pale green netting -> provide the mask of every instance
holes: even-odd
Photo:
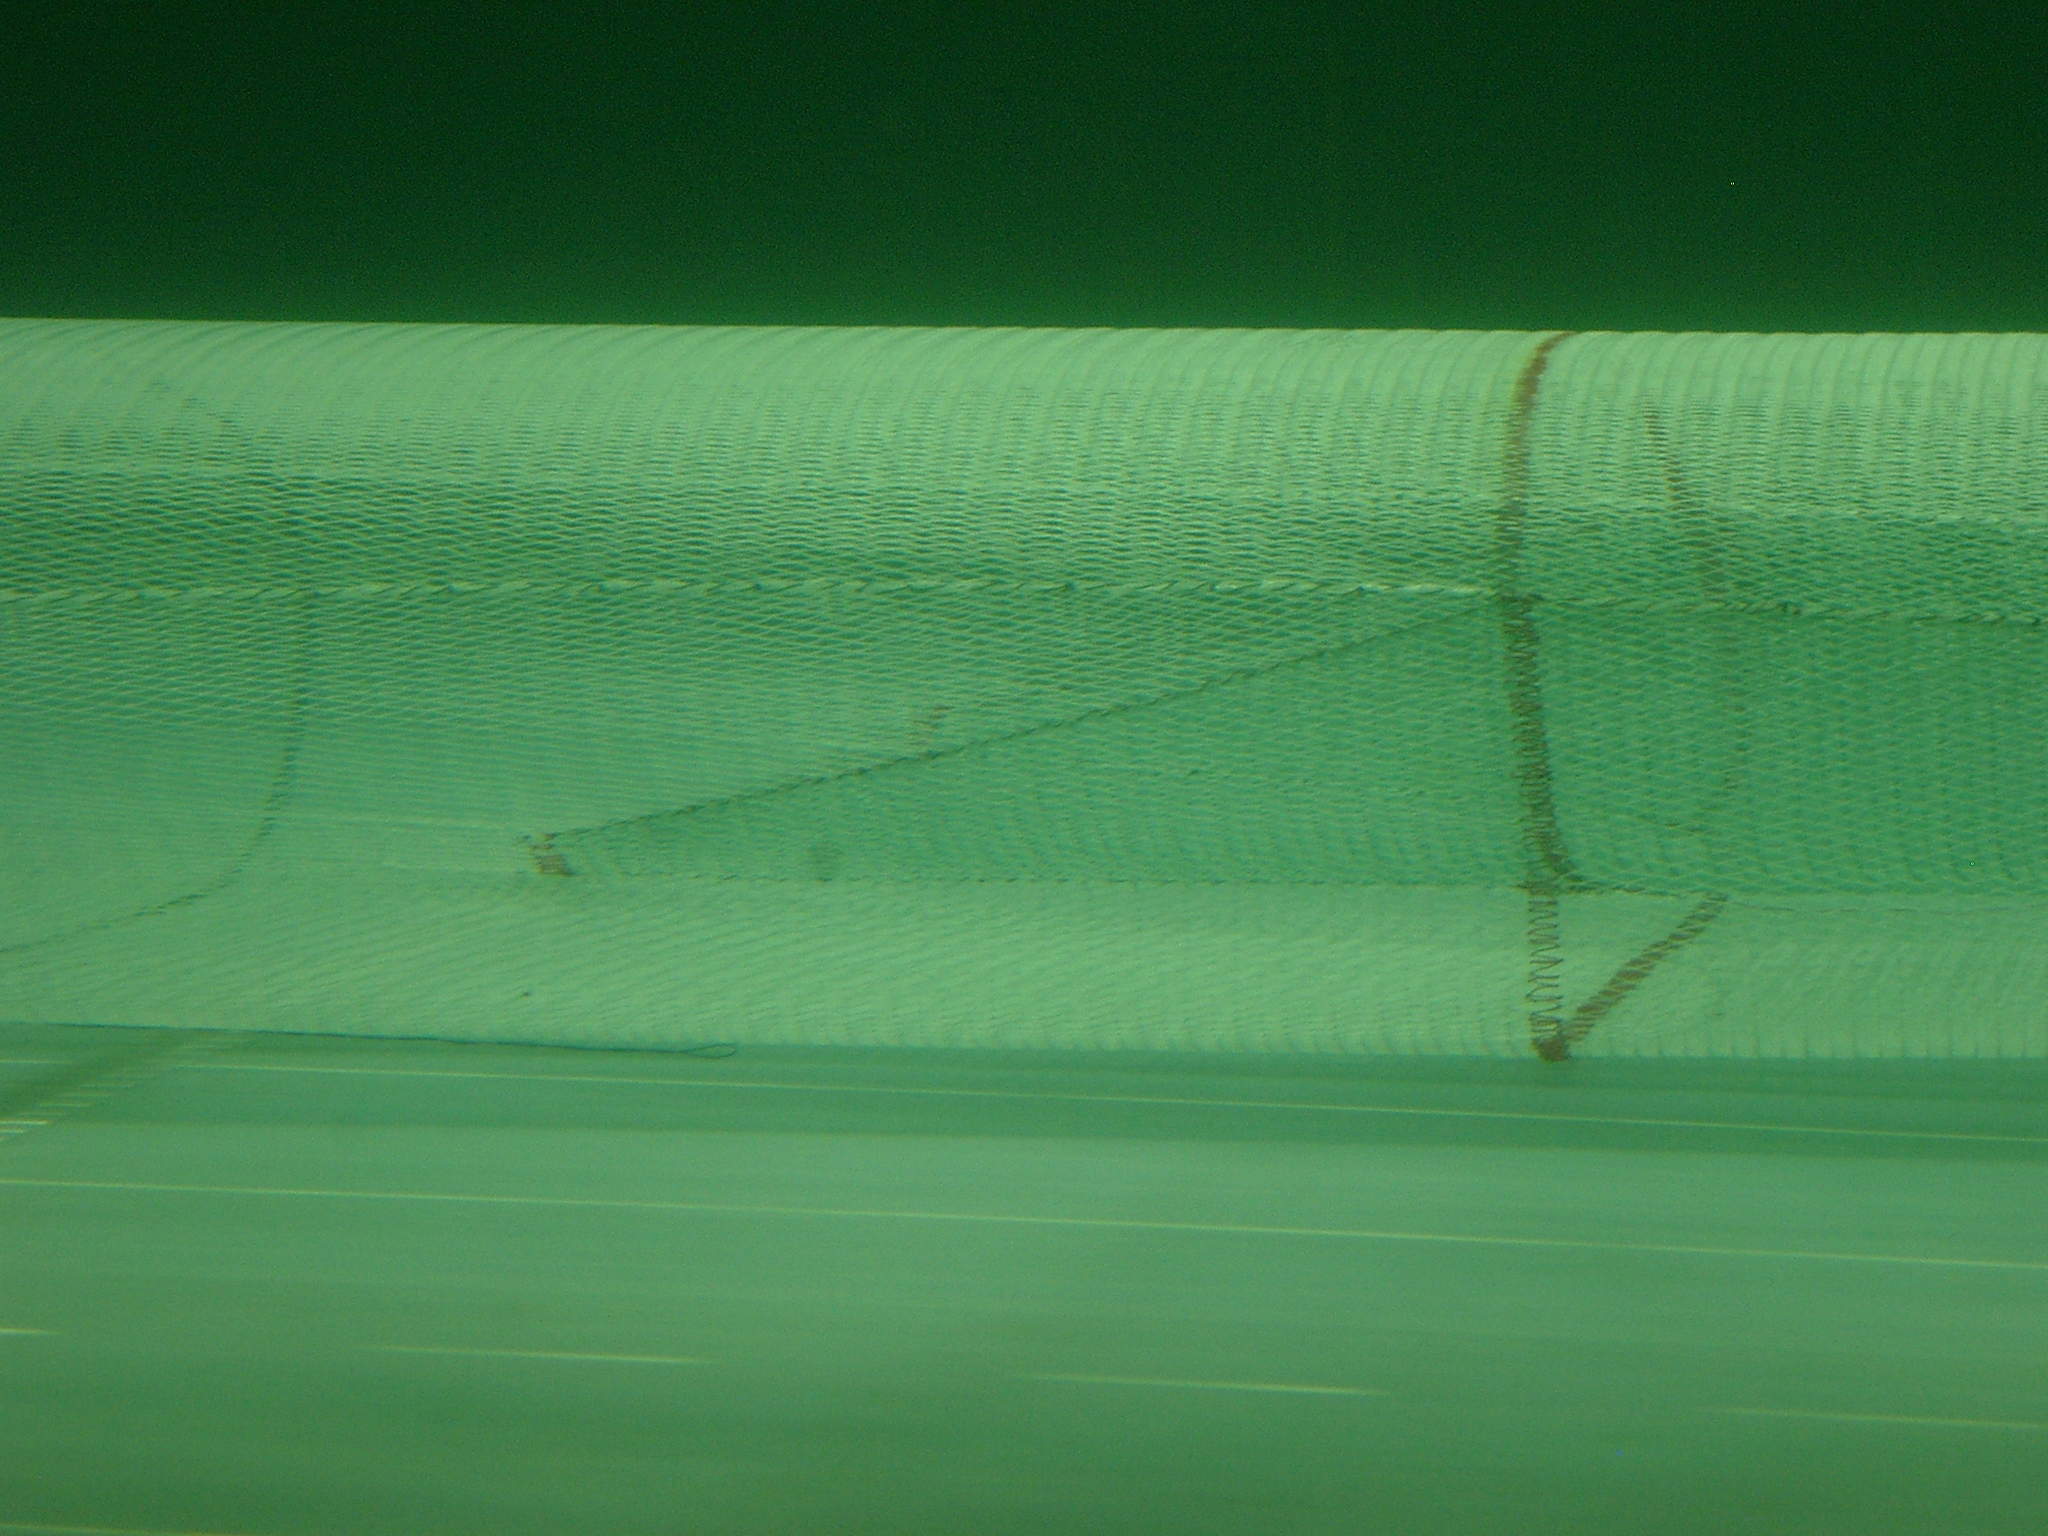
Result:
[[[0,1018],[627,1043],[753,1041],[1555,1053],[2044,1055],[2048,1039],[2048,344],[2032,337],[382,327],[0,322]]]

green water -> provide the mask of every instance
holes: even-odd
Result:
[[[1716,5],[1685,12],[1237,3],[1214,8],[503,7],[17,8],[0,55],[0,315],[195,321],[520,322],[559,330],[335,334],[0,326],[0,1533],[257,1536],[467,1532],[1974,1533],[2048,1529],[2044,1197],[2043,501],[2048,273],[2038,16]],[[592,325],[1059,327],[980,350],[972,332],[685,336]],[[1422,327],[1383,354],[1357,328]]]
[[[0,603],[0,1531],[303,1536],[333,1532],[2024,1532],[2044,1518],[2048,1139],[2041,563],[2029,480],[2048,356],[2033,339],[725,331],[0,325],[9,580]]]
[[[0,1529],[297,1533],[621,1531],[1703,1532],[2023,1532],[2042,1517],[2044,1206],[2048,1123],[2037,1065],[1307,1063],[1299,1059],[757,1049],[718,1058],[236,1037],[10,1027],[0,1041],[0,1111],[42,1123],[1,1141]]]

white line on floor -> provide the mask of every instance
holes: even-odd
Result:
[[[0,1066],[50,1066],[67,1064],[65,1058],[29,1058],[0,1056]],[[3,1525],[0,1529],[6,1529]]]
[[[1495,1121],[1520,1121],[1932,1141],[2048,1145],[2048,1136],[1900,1130],[1528,1112],[1340,1104],[1309,1101],[1234,1100],[1157,1096],[1050,1093],[1010,1090],[805,1083],[577,1074],[513,1073],[251,1063],[176,1063],[183,1070],[209,1072],[254,1072],[589,1084],[962,1098],[1230,1109],[1254,1109]]]
[[[1393,1230],[961,1212],[725,1204],[721,1203],[485,1194],[42,1179],[0,1177],[0,1188],[270,1198],[300,1198],[392,1203],[459,1204],[528,1208],[769,1217],[773,1218],[961,1223],[1044,1228],[1418,1243],[1544,1250],[1635,1253],[1666,1256],[1839,1262],[1970,1270],[2048,1273],[2048,1261],[1905,1255],[1816,1250],[1790,1250]]]
[[[1831,1412],[1762,1408],[1727,1407],[1708,1410],[1722,1414],[1753,1417],[1916,1426],[2035,1431],[2048,1431],[2048,1422],[1991,1420],[1962,1418]]]
[[[0,1522],[0,1532],[12,1536],[236,1536],[237,1533],[181,1531],[153,1528],[143,1528]]]
[[[374,1346],[377,1352],[395,1354],[612,1363],[705,1366],[714,1363],[707,1359],[675,1356],[502,1349],[444,1346],[387,1346]]]
[[[43,1337],[50,1336],[51,1331],[42,1329],[11,1327],[0,1327],[0,1336],[31,1337]]]
[[[1323,1385],[1064,1374],[1030,1374],[1021,1379],[1045,1382],[1260,1393],[1357,1397],[1388,1396],[1384,1389],[1360,1388]]]

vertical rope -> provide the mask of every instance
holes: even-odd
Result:
[[[1503,498],[1496,522],[1494,589],[1505,641],[1506,680],[1515,762],[1514,770],[1532,882],[1558,891],[1578,883],[1557,813],[1540,669],[1539,636],[1533,611],[1540,598],[1523,590],[1523,559],[1527,528],[1532,424],[1542,380],[1555,349],[1574,332],[1550,335],[1534,349],[1516,381],[1505,468]]]
[[[1546,337],[1530,354],[1515,382],[1503,478],[1503,493],[1495,521],[1494,594],[1503,637],[1506,698],[1510,719],[1513,773],[1523,837],[1525,866],[1521,888],[1526,900],[1526,985],[1527,1021],[1533,1048],[1544,1059],[1562,1059],[1568,1050],[1562,1013],[1560,895],[1581,885],[1559,822],[1541,680],[1539,637],[1534,610],[1539,598],[1523,589],[1533,417],[1544,374],[1557,347],[1575,333],[1563,332]]]
[[[1526,509],[1529,423],[1548,353],[1564,336],[1550,338],[1525,366],[1517,387],[1501,539],[1514,564],[1503,561],[1501,595],[1508,646],[1510,706],[1515,715],[1518,777],[1529,841],[1531,871],[1525,884],[1528,1024],[1533,1051],[1548,1062],[1568,1060],[1572,1049],[1670,957],[1696,941],[1728,906],[1726,893],[1704,893],[1670,931],[1629,958],[1600,988],[1565,1016],[1562,1006],[1562,944],[1559,896],[1592,888],[1573,869],[1557,823],[1542,710],[1532,598],[1519,592],[1519,559]],[[1711,603],[1725,604],[1731,594],[1720,552],[1704,509],[1683,478],[1659,414],[1645,406],[1646,427],[1664,473],[1671,506],[1691,548],[1702,593]],[[1732,681],[1733,659],[1724,650],[1716,659],[1718,702],[1735,735],[1715,798],[1724,802],[1737,792],[1745,775],[1747,756],[1745,705]]]
[[[1524,998],[1528,1008],[1527,1021],[1535,1053],[1547,1060],[1564,1059],[1565,1026],[1562,1016],[1562,948],[1559,898],[1555,888],[1533,885],[1524,886],[1527,971]]]

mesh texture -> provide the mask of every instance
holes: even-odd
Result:
[[[2039,337],[262,325],[0,321],[0,1018],[662,1046],[702,1041],[1573,1054],[2043,1056],[2048,1041],[2048,348]]]

